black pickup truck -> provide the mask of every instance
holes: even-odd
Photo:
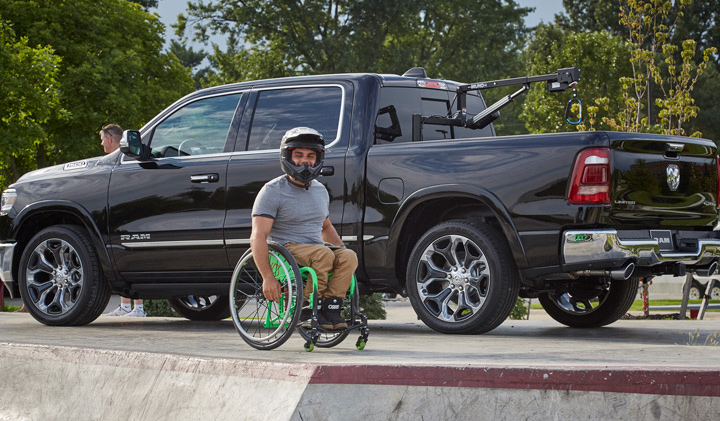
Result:
[[[553,319],[570,326],[590,327],[610,324],[622,316],[634,301],[639,281],[661,274],[682,274],[689,270],[707,276],[713,273],[720,257],[720,233],[713,231],[718,217],[718,161],[716,144],[705,139],[602,131],[496,137],[492,123],[501,107],[534,82],[546,81],[549,90],[563,91],[578,82],[578,69],[562,69],[554,74],[510,80],[524,88],[487,108],[480,90],[504,84],[500,81],[466,84],[429,78],[417,67],[404,75],[350,74],[297,77],[238,83],[201,90],[184,97],[156,116],[115,153],[30,172],[3,192],[0,222],[0,276],[13,295],[21,294],[30,314],[47,325],[85,325],[100,316],[112,292],[136,298],[166,298],[189,319],[218,319],[228,316],[228,288],[233,268],[249,244],[252,204],[263,183],[281,174],[278,149],[283,132],[295,126],[310,126],[322,132],[328,145],[321,181],[329,190],[331,219],[345,242],[358,253],[360,264],[357,274],[363,292],[395,292],[408,295],[418,316],[433,329],[448,333],[484,333],[498,326],[509,314],[518,296],[537,297]]]

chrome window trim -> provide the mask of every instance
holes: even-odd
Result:
[[[213,94],[205,96],[201,96],[185,102],[181,102],[182,98],[169,106],[160,113],[172,108],[177,105],[177,108],[171,113],[164,118],[153,123],[152,120],[148,125],[141,127],[140,132],[142,137],[148,132],[154,130],[155,127],[165,121],[181,108],[198,101],[216,97],[233,95],[238,94],[246,94],[250,92],[251,88],[247,88],[239,90]],[[228,155],[233,152],[223,152],[221,153],[172,157],[156,158],[155,161],[158,161],[168,159],[176,159],[185,160],[193,158],[204,158],[216,156]],[[126,164],[134,164],[140,162],[136,159],[125,161],[126,155],[121,153],[121,165]],[[236,106],[236,113],[237,111],[237,104]],[[232,125],[232,120],[230,124]]]
[[[283,90],[292,89],[311,88],[334,87],[340,88],[341,92],[341,106],[339,114],[339,118],[336,137],[332,142],[326,144],[326,148],[329,148],[339,141],[342,133],[343,125],[343,118],[345,110],[346,92],[345,88],[342,84],[334,83],[329,83],[325,84],[313,84],[297,85],[277,86],[273,86],[254,88],[253,91]],[[274,151],[279,151],[279,147],[275,149],[270,149],[250,151],[235,151],[235,153],[243,152],[246,153],[251,152]]]
[[[247,88],[235,91],[214,94],[196,98],[187,102],[182,103],[183,107],[197,101],[214,97],[231,95],[240,93],[243,94],[248,94],[252,91],[261,91],[308,88],[331,87],[338,87],[341,91],[341,106],[336,137],[333,141],[326,145],[326,148],[330,148],[340,140],[344,125],[343,118],[345,112],[346,90],[344,85],[337,83],[329,83],[327,84],[292,85],[282,86],[273,86],[254,88]],[[158,158],[154,161],[159,161],[167,159],[173,159],[186,160],[194,158],[204,158],[228,155],[244,155],[279,151],[279,147],[275,149],[271,149],[247,151],[234,151],[212,154],[177,157]],[[174,112],[163,119],[149,125],[141,128],[141,137],[174,114]],[[126,156],[122,154],[120,164],[134,164],[140,162],[135,159],[125,161]],[[182,100],[178,100],[169,107],[170,108],[177,104]]]

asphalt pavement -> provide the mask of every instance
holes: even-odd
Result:
[[[370,321],[371,333],[365,350],[355,350],[356,333],[334,348],[304,352],[303,339],[296,333],[281,348],[262,352],[247,345],[236,332],[231,320],[195,323],[181,318],[134,318],[102,316],[88,325],[79,327],[48,327],[26,314],[0,312],[0,420],[67,419],[173,419],[182,416],[204,419],[358,419],[470,419],[474,420],[527,419],[576,419],[577,413],[588,419],[717,419],[720,414],[720,360],[718,350],[720,320],[622,320],[601,329],[572,329],[559,324],[540,311],[532,311],[529,320],[508,320],[496,329],[483,335],[447,335],[434,332],[418,320],[408,302],[386,302],[387,320]]]
[[[102,316],[87,326],[77,327],[51,327],[40,324],[28,314],[0,313],[0,342],[55,346],[87,347],[100,349],[171,353],[192,356],[305,362],[383,364],[486,364],[512,366],[553,365],[576,365],[602,367],[712,367],[720,369],[720,358],[716,357],[718,347],[695,346],[720,331],[720,319],[692,320],[621,320],[606,327],[595,329],[568,328],[554,321],[541,310],[533,310],[528,320],[508,320],[491,332],[480,335],[448,335],[435,332],[418,320],[409,302],[386,302],[387,320],[370,321],[371,334],[365,351],[355,351],[355,333],[335,348],[304,352],[302,338],[297,334],[281,347],[272,351],[259,351],[247,345],[236,332],[230,319],[217,322],[192,322],[182,318],[134,318]],[[714,318],[720,313],[707,313]]]

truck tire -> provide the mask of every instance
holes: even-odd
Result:
[[[710,297],[711,300],[720,300],[720,285],[717,280],[711,290]]]
[[[561,294],[549,293],[541,293],[538,298],[545,311],[555,320],[570,327],[588,328],[605,326],[616,321],[626,314],[636,298],[640,278],[632,277],[626,280],[611,280],[608,287],[602,289],[600,293],[587,292],[591,289],[579,289],[573,292],[566,292]]]
[[[706,286],[702,284],[697,280],[693,278],[688,296],[689,300],[699,300],[703,298],[705,294]]]
[[[169,304],[177,313],[186,318],[193,321],[216,321],[225,319],[231,316],[228,296],[210,295],[212,296],[190,295],[189,296],[172,298],[168,299]]]
[[[87,231],[83,228],[71,225],[59,225],[43,229],[30,240],[22,253],[18,274],[19,284],[24,303],[28,311],[35,319],[44,324],[54,326],[75,326],[88,324],[100,316],[107,305],[111,294],[111,289],[100,268],[96,252],[91,243]]]
[[[444,333],[474,334],[487,332],[499,326],[510,314],[518,294],[519,280],[517,269],[502,235],[490,226],[474,224],[464,220],[453,220],[438,224],[426,232],[414,247],[409,259],[406,287],[413,307],[419,318],[432,329]]]

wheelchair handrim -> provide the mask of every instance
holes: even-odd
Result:
[[[282,313],[278,307],[277,314],[283,314],[282,320],[278,320],[278,326],[270,333],[264,336],[258,337],[247,331],[241,321],[255,320],[259,323],[263,322],[262,318],[241,318],[235,306],[237,287],[235,284],[248,261],[253,258],[251,254],[247,254],[236,266],[233,275],[233,287],[230,292],[230,302],[232,318],[236,328],[244,339],[248,339],[254,342],[265,342],[270,343],[274,341],[276,337],[288,328],[286,324],[292,315],[292,300],[294,288],[294,278],[285,264],[281,265],[282,271],[285,275],[288,299],[286,305],[286,307]],[[269,250],[269,255],[280,262],[284,260],[283,256],[273,250]],[[257,297],[246,297],[244,308],[252,298],[258,301]],[[270,306],[279,306],[274,301]]]

